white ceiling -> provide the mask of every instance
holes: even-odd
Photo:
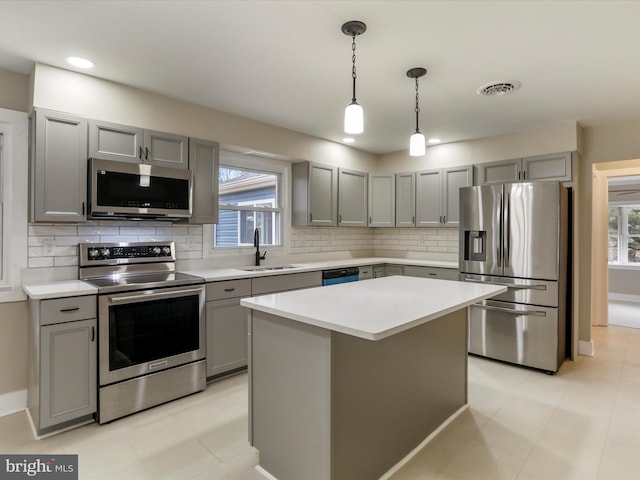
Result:
[[[420,127],[427,137],[437,136],[446,142],[494,135],[576,121],[585,127],[640,119],[640,27],[640,1],[301,1],[288,0],[142,1],[0,1],[0,68],[29,74],[35,61],[66,68],[65,56],[76,55],[92,59],[97,65],[90,74],[334,141],[342,142],[342,114],[351,97],[351,38],[341,33],[341,25],[350,19],[366,22],[368,30],[357,39],[357,98],[365,112],[365,132],[358,136],[355,147],[376,153],[405,150],[414,127],[414,81],[405,76],[410,67],[423,66],[429,71],[420,81],[421,116]],[[521,81],[521,90],[501,97],[480,97],[475,89],[489,81]]]

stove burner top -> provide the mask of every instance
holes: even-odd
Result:
[[[79,278],[97,287],[100,294],[132,290],[141,290],[198,284],[204,283],[204,279],[191,275],[175,271],[175,242],[136,242],[132,243],[83,243],[79,245]]]
[[[179,272],[161,272],[157,273],[138,274],[132,275],[114,273],[114,274],[107,276],[87,279],[83,280],[91,284],[99,289],[99,294],[131,290],[143,290],[147,289],[169,287],[191,285],[205,283],[202,278]]]

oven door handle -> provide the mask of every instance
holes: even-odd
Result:
[[[178,297],[189,294],[198,294],[202,293],[202,288],[194,288],[190,289],[187,289],[175,291],[133,295],[122,296],[114,297],[109,298],[111,303],[117,303],[132,302],[142,300],[149,300]]]

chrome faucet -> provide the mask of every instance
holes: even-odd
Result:
[[[254,231],[254,246],[256,247],[255,258],[255,266],[260,266],[260,260],[264,260],[266,256],[266,251],[261,254],[260,251],[260,232],[258,228],[257,227]]]

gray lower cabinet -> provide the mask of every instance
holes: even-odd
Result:
[[[144,129],[137,127],[123,125],[97,120],[89,120],[89,157],[96,157],[110,160],[140,163],[141,161],[153,165],[185,169],[189,168],[188,147],[188,138],[184,136]]]
[[[219,161],[219,144],[215,142],[190,138],[189,141],[189,168],[193,173],[193,205],[192,216],[187,223],[196,224],[214,224],[218,222],[218,183]]]
[[[36,109],[32,115],[31,184],[31,206],[30,211],[31,221],[58,222],[82,222],[86,220],[85,207],[87,192],[87,119],[43,109]]]
[[[458,270],[454,268],[448,268],[424,266],[405,265],[404,268],[404,276],[410,276],[428,278],[433,278],[447,280],[458,280],[459,278]]]
[[[242,298],[251,296],[251,279],[246,279],[233,280],[207,283],[206,288],[206,345],[207,359],[206,374],[208,378],[215,377],[247,366],[247,323],[246,310],[239,305]]]
[[[337,210],[338,194],[338,173],[336,167],[308,162],[301,162],[292,165],[292,226],[337,226],[338,222]]]
[[[368,224],[367,207],[368,201],[368,173],[342,168],[338,168],[338,226],[366,227]]]
[[[92,419],[97,407],[97,339],[96,300],[95,296],[84,296],[45,300],[30,300],[30,328],[28,408],[36,430],[39,435],[48,433]]]

